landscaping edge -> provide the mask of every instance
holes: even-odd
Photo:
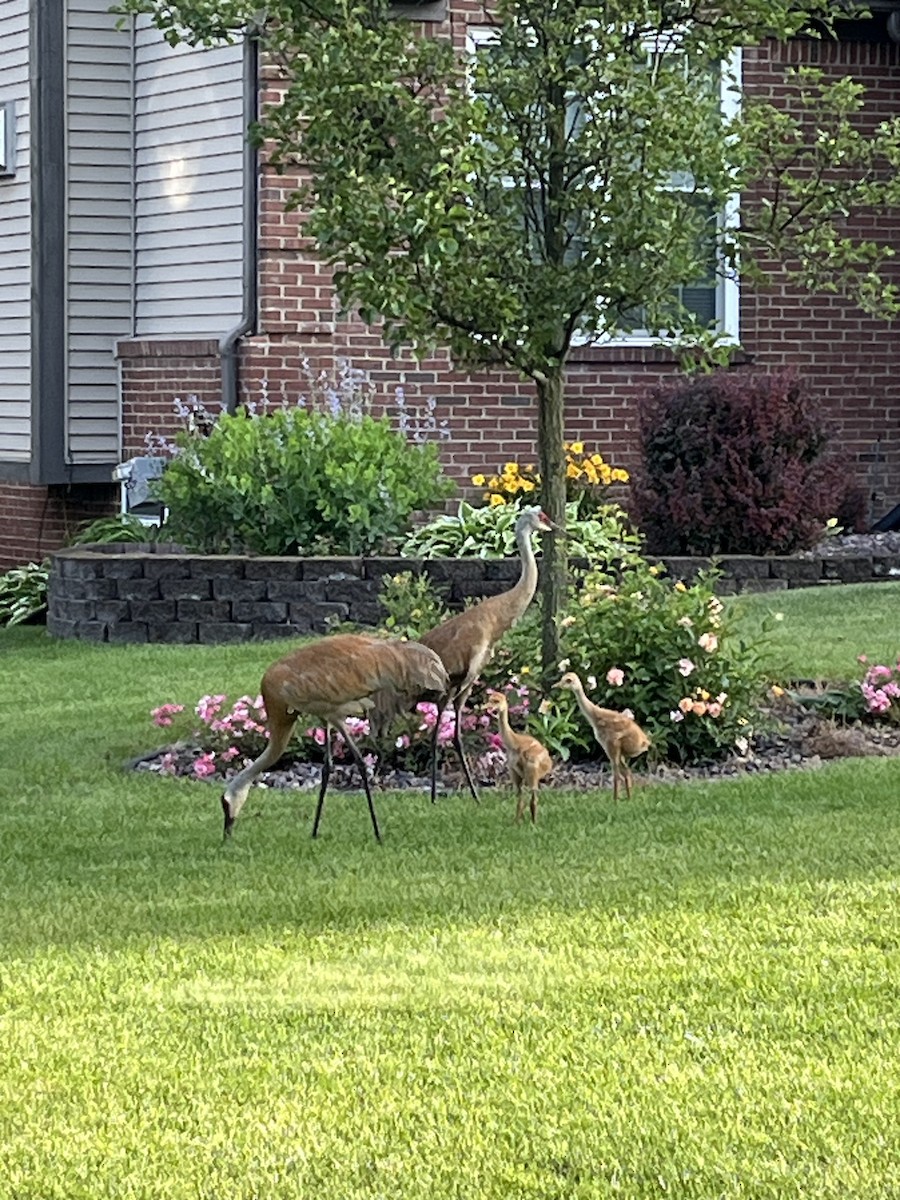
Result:
[[[47,632],[56,637],[115,643],[221,643],[320,634],[342,621],[375,627],[385,617],[377,600],[383,576],[404,571],[427,575],[453,607],[500,592],[513,585],[521,569],[518,558],[415,559],[346,557],[312,558],[189,554],[173,543],[114,543],[67,548],[52,554],[48,599]],[[881,581],[900,577],[900,554],[872,554],[841,558],[760,557],[736,556],[714,560],[722,574],[716,589],[723,595],[746,591],[771,591],[815,585]],[[690,583],[712,561],[706,558],[662,557],[657,559],[672,577]]]

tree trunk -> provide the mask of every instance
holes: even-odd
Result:
[[[543,509],[561,531],[565,530],[566,486],[564,440],[564,365],[560,364],[549,372],[546,378],[537,384],[538,412],[538,444],[541,481],[541,497]],[[542,535],[543,561],[541,571],[542,628],[541,651],[543,681],[545,686],[556,679],[561,656],[558,620],[565,601],[567,577],[567,558],[564,538],[555,533]]]

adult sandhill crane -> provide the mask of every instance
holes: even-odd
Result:
[[[351,634],[327,637],[305,644],[272,664],[264,674],[260,689],[266,711],[269,740],[262,754],[229,781],[221,801],[224,814],[224,837],[228,837],[255,777],[278,761],[287,745],[299,714],[321,718],[326,724],[325,759],[312,833],[316,838],[332,766],[331,737],[332,726],[340,731],[360,772],[376,839],[382,841],[364,760],[346,725],[346,717],[360,714],[371,706],[371,695],[384,688],[444,694],[448,687],[448,676],[437,654],[417,642],[381,639],[372,636]]]
[[[532,735],[515,732],[510,726],[507,697],[502,693],[491,690],[487,694],[488,707],[496,712],[501,740],[505,748],[510,776],[515,787],[517,796],[516,823],[522,819],[525,806],[525,787],[529,790],[529,805],[532,824],[536,823],[539,782],[553,770],[553,764],[547,749]]]
[[[617,802],[620,775],[624,780],[627,798],[631,798],[631,772],[627,761],[646,751],[651,744],[648,736],[633,719],[620,712],[595,705],[586,697],[580,677],[575,672],[568,672],[553,686],[569,690],[574,694],[579,707],[593,730],[594,736],[609,758],[613,769],[613,799]]]
[[[481,671],[490,658],[498,641],[521,617],[534,596],[538,579],[538,570],[531,541],[532,534],[557,528],[537,506],[523,509],[515,524],[515,538],[521,562],[520,578],[511,589],[483,600],[421,635],[419,642],[437,652],[451,681],[438,700],[436,721],[432,732],[430,786],[432,803],[436,798],[437,748],[442,714],[451,703],[455,709],[453,744],[460,759],[471,794],[477,803],[479,796],[462,746],[461,725],[465,704]],[[419,697],[409,694],[405,697],[387,692],[375,697],[373,720],[377,731],[383,732],[393,716]]]

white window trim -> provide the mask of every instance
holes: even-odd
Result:
[[[13,177],[16,172],[16,155],[17,149],[16,126],[16,108],[14,100],[0,100],[0,177]]]
[[[740,340],[740,280],[736,269],[725,270],[724,266],[716,288],[716,328],[722,343],[729,345],[738,345]],[[740,108],[740,91],[742,83],[742,52],[738,47],[723,65],[720,83],[720,104],[723,121],[730,121],[738,115]],[[593,345],[608,347],[626,346],[638,348],[659,346],[661,339],[645,331],[638,330],[632,333],[627,332],[593,337],[577,336],[572,341],[576,346]],[[495,27],[474,25],[468,25],[466,33],[466,51],[468,55],[475,55],[479,47],[498,42],[499,32]],[[721,219],[723,229],[736,228],[739,222],[740,197],[734,193],[726,202]]]

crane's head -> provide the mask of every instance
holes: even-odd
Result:
[[[508,707],[508,701],[505,694],[494,690],[489,690],[486,695],[487,709],[505,711]]]
[[[553,686],[557,688],[573,691],[581,687],[581,682],[578,675],[573,672],[566,672]]]
[[[535,506],[523,509],[516,523],[517,529],[522,529],[532,532],[558,530],[558,526],[549,518],[543,510]]]

